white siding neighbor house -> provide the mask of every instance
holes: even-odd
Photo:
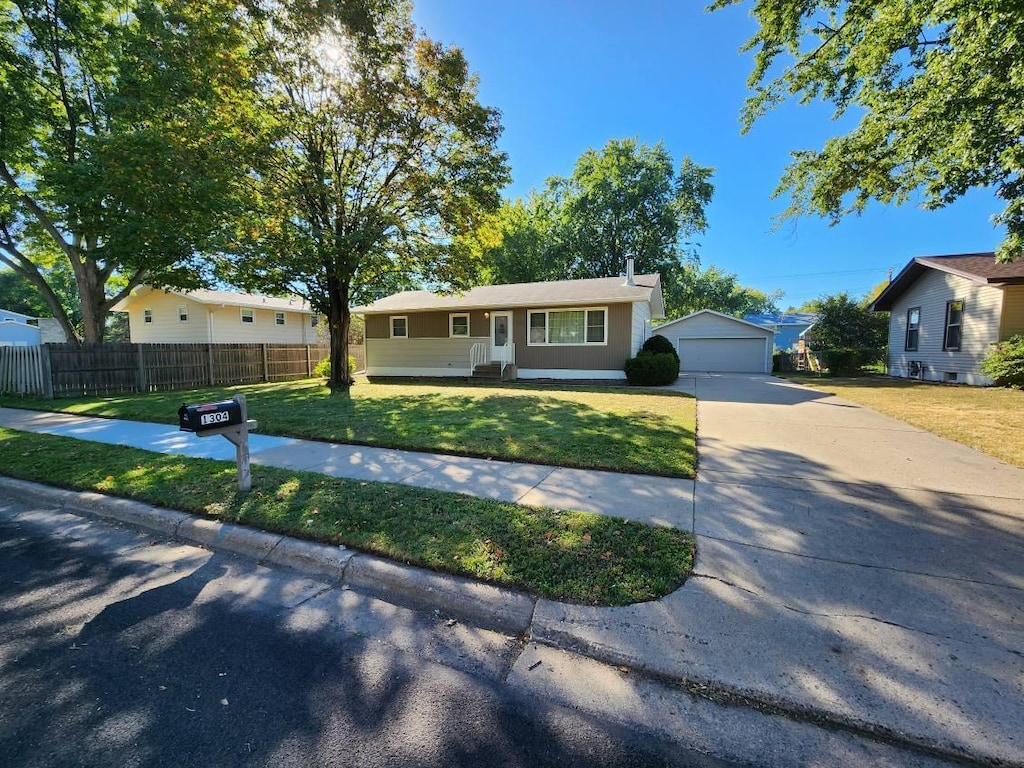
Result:
[[[680,370],[692,372],[701,371],[716,372],[771,373],[774,331],[770,328],[708,309],[704,309],[655,328],[654,334],[664,336],[672,342],[680,356]]]
[[[458,295],[442,295],[424,291],[404,291],[351,311],[365,317],[366,373],[372,377],[420,376],[471,376],[498,378],[625,379],[624,362],[635,355],[651,330],[651,320],[664,315],[659,275],[632,275],[631,264],[625,278],[621,277],[480,286]]]
[[[1005,264],[996,263],[993,253],[915,257],[871,304],[872,311],[890,311],[889,348],[887,366],[889,375],[935,381],[988,385],[993,382],[980,371],[980,364],[994,343],[1024,332],[1024,258]]]
[[[202,290],[186,292],[168,291],[142,286],[113,307],[113,311],[127,312],[129,319],[130,341],[134,343],[277,343],[320,344],[323,320],[301,297],[279,298],[219,291]]]

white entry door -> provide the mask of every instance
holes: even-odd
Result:
[[[506,359],[505,351],[508,344],[512,343],[512,316],[510,312],[491,312],[491,360],[498,360]]]

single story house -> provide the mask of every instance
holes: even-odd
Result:
[[[184,292],[163,290],[143,285],[115,305],[111,311],[128,312],[131,343],[272,343],[319,344],[323,318],[311,309],[304,299],[298,297],[280,298],[220,291],[202,290]]]
[[[772,362],[774,331],[767,327],[708,309],[703,309],[655,328],[653,333],[667,338],[672,341],[680,356],[680,370],[687,371],[770,373],[772,369]]]
[[[1008,264],[996,263],[993,252],[913,258],[871,304],[872,311],[890,311],[888,370],[889,375],[927,380],[984,385],[993,383],[980,370],[980,364],[994,343],[1024,332],[1024,259],[1020,258]]]
[[[33,317],[8,310],[0,309],[0,346],[38,346],[40,342],[40,329],[35,321]]]
[[[812,313],[769,312],[765,313],[744,315],[743,320],[769,328],[775,332],[774,343],[775,349],[781,351],[797,351],[801,334],[817,321],[819,315]]]
[[[424,291],[405,291],[352,310],[365,318],[366,373],[370,376],[452,376],[485,375],[504,378],[625,379],[624,362],[635,355],[651,330],[651,320],[665,315],[659,274],[633,276],[629,269],[626,278],[620,277],[481,286],[460,294],[447,295]]]

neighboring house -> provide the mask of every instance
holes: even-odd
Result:
[[[914,258],[871,304],[872,311],[890,311],[889,348],[887,366],[890,375],[928,380],[985,385],[993,383],[978,368],[994,342],[1024,333],[1024,258],[1008,264],[996,263],[993,252]]]
[[[443,295],[425,291],[402,292],[351,311],[365,317],[366,372],[370,376],[460,376],[488,374],[505,378],[624,379],[625,360],[635,355],[649,334],[652,318],[664,317],[660,278],[657,274],[633,276],[476,287],[460,295]]]
[[[40,342],[40,328],[33,322],[36,318],[16,312],[0,309],[0,346],[38,346]]]
[[[320,342],[322,319],[301,297],[278,298],[218,291],[201,290],[186,292],[159,290],[143,285],[113,307],[111,311],[126,312],[129,316],[130,342],[135,343],[289,343],[316,344]]]
[[[770,328],[711,310],[705,309],[657,327],[653,333],[670,339],[680,355],[680,370],[685,371],[771,373],[774,333]]]
[[[773,313],[750,314],[743,316],[744,320],[773,330],[775,334],[774,343],[775,349],[781,351],[797,351],[801,334],[817,321],[819,315],[812,313],[794,313],[772,312]]]

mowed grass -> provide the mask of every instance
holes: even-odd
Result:
[[[2,405],[162,423],[177,423],[177,408],[182,404],[227,399],[237,393],[246,394],[250,416],[258,420],[260,433],[347,443],[675,477],[693,477],[695,468],[695,399],[680,392],[608,386],[560,386],[521,384],[493,386],[438,382],[371,383],[362,378],[346,393],[331,394],[321,379],[124,396],[47,400],[10,397],[0,398]]]
[[[972,447],[1013,465],[1024,467],[1024,392],[1011,389],[977,387],[919,382],[882,376],[870,376],[850,378],[826,378],[786,375],[789,380],[842,397],[939,435]]]
[[[679,588],[693,567],[694,540],[688,532],[591,514],[530,507],[393,484],[354,481],[260,466],[252,467],[252,492],[239,493],[234,463],[161,455],[137,449],[42,434],[26,433],[0,428],[0,474],[72,489],[98,491],[275,532],[350,547],[436,570],[476,578],[558,600],[592,604],[620,605],[655,599]]]

